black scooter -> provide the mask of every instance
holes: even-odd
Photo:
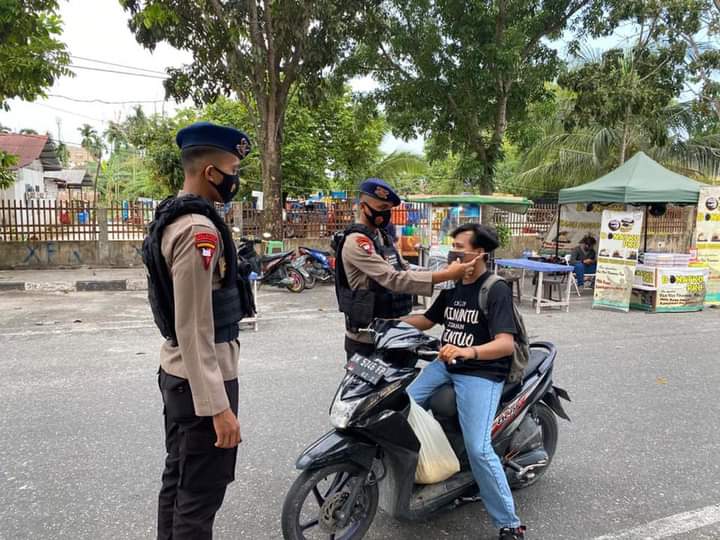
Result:
[[[290,251],[269,255],[260,256],[256,251],[254,246],[262,241],[245,238],[241,238],[237,245],[239,258],[248,262],[253,271],[259,276],[259,284],[286,288],[293,293],[300,293],[305,289],[306,281],[310,277],[303,267],[305,261],[295,261],[294,251]]]
[[[340,384],[330,410],[330,420],[335,428],[308,447],[298,459],[296,465],[302,472],[287,494],[282,511],[282,529],[285,540],[328,538],[339,540],[355,540],[365,537],[379,506],[394,518],[413,520],[423,518],[435,511],[479,500],[458,421],[454,391],[451,385],[444,386],[431,399],[431,410],[442,426],[461,464],[461,471],[443,482],[421,486],[414,482],[420,444],[408,422],[409,400],[406,389],[419,373],[418,359],[436,359],[439,341],[400,321],[375,321],[370,330],[374,334],[376,351],[369,359],[356,354],[346,365],[347,373]],[[500,457],[512,489],[524,488],[536,482],[548,468],[555,453],[558,436],[557,416],[569,420],[558,398],[570,399],[566,391],[553,386],[552,374],[557,350],[551,343],[532,343],[530,360],[522,383],[506,385],[492,429],[493,446]]]

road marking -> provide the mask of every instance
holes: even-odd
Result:
[[[720,504],[708,506],[697,510],[682,513],[656,520],[634,528],[607,535],[594,538],[593,540],[653,540],[665,538],[699,529],[711,525],[720,523]]]

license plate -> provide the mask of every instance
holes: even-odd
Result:
[[[351,357],[346,366],[347,371],[372,384],[377,384],[383,377],[387,371],[387,367],[374,360],[356,354]]]

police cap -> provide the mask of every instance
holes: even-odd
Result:
[[[192,124],[178,131],[176,138],[176,143],[181,150],[188,148],[201,146],[206,147],[212,147],[225,151],[243,159],[250,153],[251,147],[249,137],[243,132],[234,128],[215,124],[203,121]]]
[[[401,204],[401,199],[388,183],[378,178],[369,178],[360,185],[359,191],[376,199],[386,202],[391,202],[393,206],[397,206]]]

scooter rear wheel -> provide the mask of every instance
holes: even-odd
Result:
[[[530,412],[535,422],[537,422],[542,431],[543,446],[548,456],[548,461],[545,466],[536,470],[531,478],[523,480],[512,479],[509,483],[512,489],[520,489],[528,487],[534,484],[542,477],[549,467],[552,462],[557,446],[559,430],[556,417],[554,413],[548,406],[543,403],[537,403],[532,408]]]
[[[292,280],[292,284],[287,285],[287,289],[291,292],[296,293],[300,293],[305,289],[306,283],[305,279],[301,273],[297,269],[290,267],[286,269],[288,277]]]
[[[359,540],[365,536],[375,516],[378,505],[378,488],[376,483],[367,484],[368,472],[351,463],[341,463],[303,472],[292,485],[285,499],[282,512],[282,530],[284,540],[308,540],[332,538],[336,540]],[[339,525],[340,513],[357,481],[362,483],[349,519],[342,529]]]

